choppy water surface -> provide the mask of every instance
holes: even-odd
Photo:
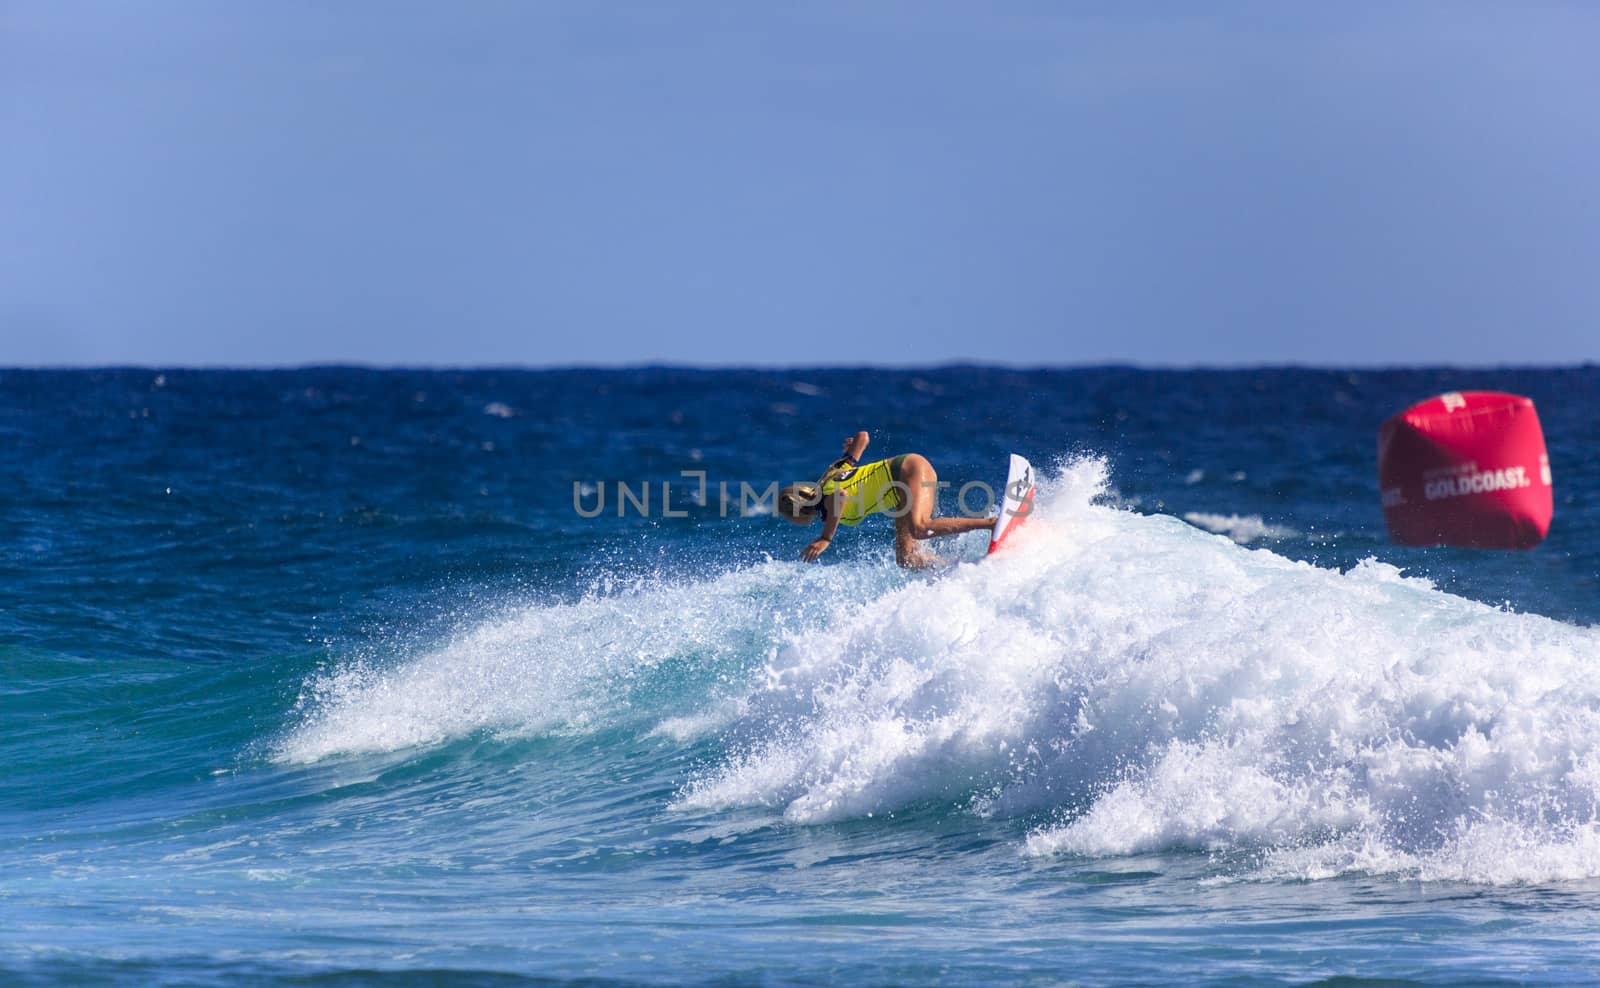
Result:
[[[1299,984],[1332,977],[1427,984],[1600,981],[1600,620],[1598,371],[1237,372],[1023,371],[956,368],[920,371],[206,372],[0,372],[0,569],[0,974],[18,982],[407,982],[437,973],[452,983],[972,984],[1155,983]],[[1528,554],[1402,549],[1385,542],[1372,464],[1377,423],[1418,397],[1479,386],[1534,396],[1550,443],[1557,508],[1551,539]],[[984,562],[977,534],[940,546],[953,568],[911,576],[894,568],[887,523],[846,531],[818,567],[794,562],[807,535],[737,501],[738,486],[813,476],[856,427],[873,432],[873,453],[925,452],[947,480],[999,483],[1005,452],[1023,452],[1047,475],[1037,516],[1007,553]],[[651,516],[617,515],[616,481],[652,486]]]

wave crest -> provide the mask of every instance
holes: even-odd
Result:
[[[1493,881],[1555,873],[1600,874],[1594,849],[1600,808],[1600,634],[1537,616],[1510,613],[1453,596],[1374,560],[1340,573],[1218,540],[1172,518],[1141,516],[1095,503],[1105,467],[1090,460],[1067,466],[1041,496],[1041,513],[1013,554],[886,594],[847,623],[796,634],[768,666],[768,684],[747,699],[748,714],[728,732],[733,754],[682,792],[682,807],[770,806],[802,824],[893,811],[919,803],[958,801],[977,813],[1052,817],[1025,842],[1029,854],[1113,855],[1163,849],[1324,849],[1320,867],[1381,865]]]
[[[1106,465],[1084,459],[1064,466],[1040,490],[1038,515],[1000,556],[985,560],[977,533],[939,550],[967,560],[932,578],[902,574],[882,555],[819,567],[772,562],[701,581],[656,580],[575,603],[527,607],[387,669],[352,663],[311,680],[301,720],[278,747],[289,762],[438,742],[476,732],[516,734],[626,726],[665,745],[706,744],[712,762],[678,790],[673,808],[706,812],[760,806],[802,825],[933,807],[1022,821],[1027,854],[1107,856],[1166,849],[1248,851],[1264,874],[1315,877],[1362,869],[1491,882],[1600,876],[1600,632],[1467,601],[1370,559],[1342,573],[1232,544],[1168,516],[1145,516],[1105,504]]]

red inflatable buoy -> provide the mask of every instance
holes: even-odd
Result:
[[[1543,433],[1531,399],[1499,392],[1451,392],[1423,401],[1388,419],[1378,431],[1378,471],[1384,514],[1392,541],[1407,545],[1452,545],[1478,548],[1525,549],[1536,545],[1547,535],[1553,512],[1551,474]]]

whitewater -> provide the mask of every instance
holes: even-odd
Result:
[[[638,736],[699,753],[658,801],[665,815],[740,811],[738,831],[778,824],[812,826],[931,812],[1020,822],[1013,849],[1020,857],[1103,859],[1161,851],[1206,852],[1208,880],[1321,880],[1354,873],[1496,885],[1600,878],[1600,631],[1463,599],[1372,558],[1341,571],[1239,545],[1170,516],[1118,508],[1103,459],[1066,462],[1041,489],[1039,513],[1008,552],[984,561],[976,535],[945,553],[954,564],[933,576],[902,574],[883,553],[814,568],[774,559],[711,575],[600,579],[580,600],[518,603],[414,655],[361,657],[333,663],[305,681],[291,726],[271,742],[271,758],[290,765],[433,747],[466,738]]]

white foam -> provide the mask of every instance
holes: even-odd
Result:
[[[1285,539],[1298,537],[1301,533],[1291,527],[1266,523],[1260,515],[1227,515],[1197,512],[1183,514],[1183,519],[1207,531],[1225,536],[1240,544],[1246,544],[1263,539]]]
[[[1142,516],[1093,503],[1104,468],[1091,461],[1067,468],[1041,495],[1041,510],[1011,555],[887,592],[846,622],[797,633],[777,652],[743,716],[726,731],[730,757],[686,787],[676,805],[698,810],[765,805],[802,824],[885,813],[917,803],[955,803],[980,813],[1055,816],[1025,842],[1029,854],[1117,855],[1164,849],[1254,849],[1304,876],[1373,869],[1491,882],[1600,875],[1600,634],[1533,615],[1510,613],[1437,591],[1431,584],[1369,559],[1344,574],[1229,544],[1165,516]]]
[[[869,559],[810,567],[776,561],[704,581],[652,581],[569,604],[528,606],[401,662],[343,665],[309,683],[302,719],[278,747],[288,761],[428,744],[479,732],[591,731],[624,723],[667,744],[717,744],[724,755],[682,788],[672,805],[705,812],[761,806],[801,824],[892,813],[916,805],[1043,821],[1025,840],[1027,854],[1106,856],[1174,849],[1246,851],[1255,876],[1313,878],[1361,870],[1490,883],[1600,877],[1600,632],[1467,601],[1370,559],[1342,574],[1220,539],[1168,515],[1142,515],[1105,504],[1105,465],[1082,460],[1042,485],[1036,515],[1000,555],[931,577],[905,577],[890,562],[887,530],[862,528],[856,538],[882,538],[885,551]],[[958,548],[977,560],[984,540],[973,533]]]
[[[347,661],[309,680],[302,691],[299,722],[275,747],[281,761],[310,762],[333,755],[392,751],[434,744],[483,732],[519,736],[550,732],[585,732],[633,718],[667,718],[661,733],[686,739],[726,716],[696,707],[674,711],[674,705],[728,703],[726,692],[702,684],[741,683],[749,666],[760,664],[766,641],[798,622],[817,620],[816,582],[825,575],[818,569],[770,563],[689,585],[651,581],[621,589],[602,590],[577,603],[529,605],[465,631],[442,645],[398,661]],[[674,691],[668,666],[688,666],[691,685]],[[633,710],[633,692],[654,689],[644,710]],[[668,681],[654,685],[650,677],[659,675]]]

